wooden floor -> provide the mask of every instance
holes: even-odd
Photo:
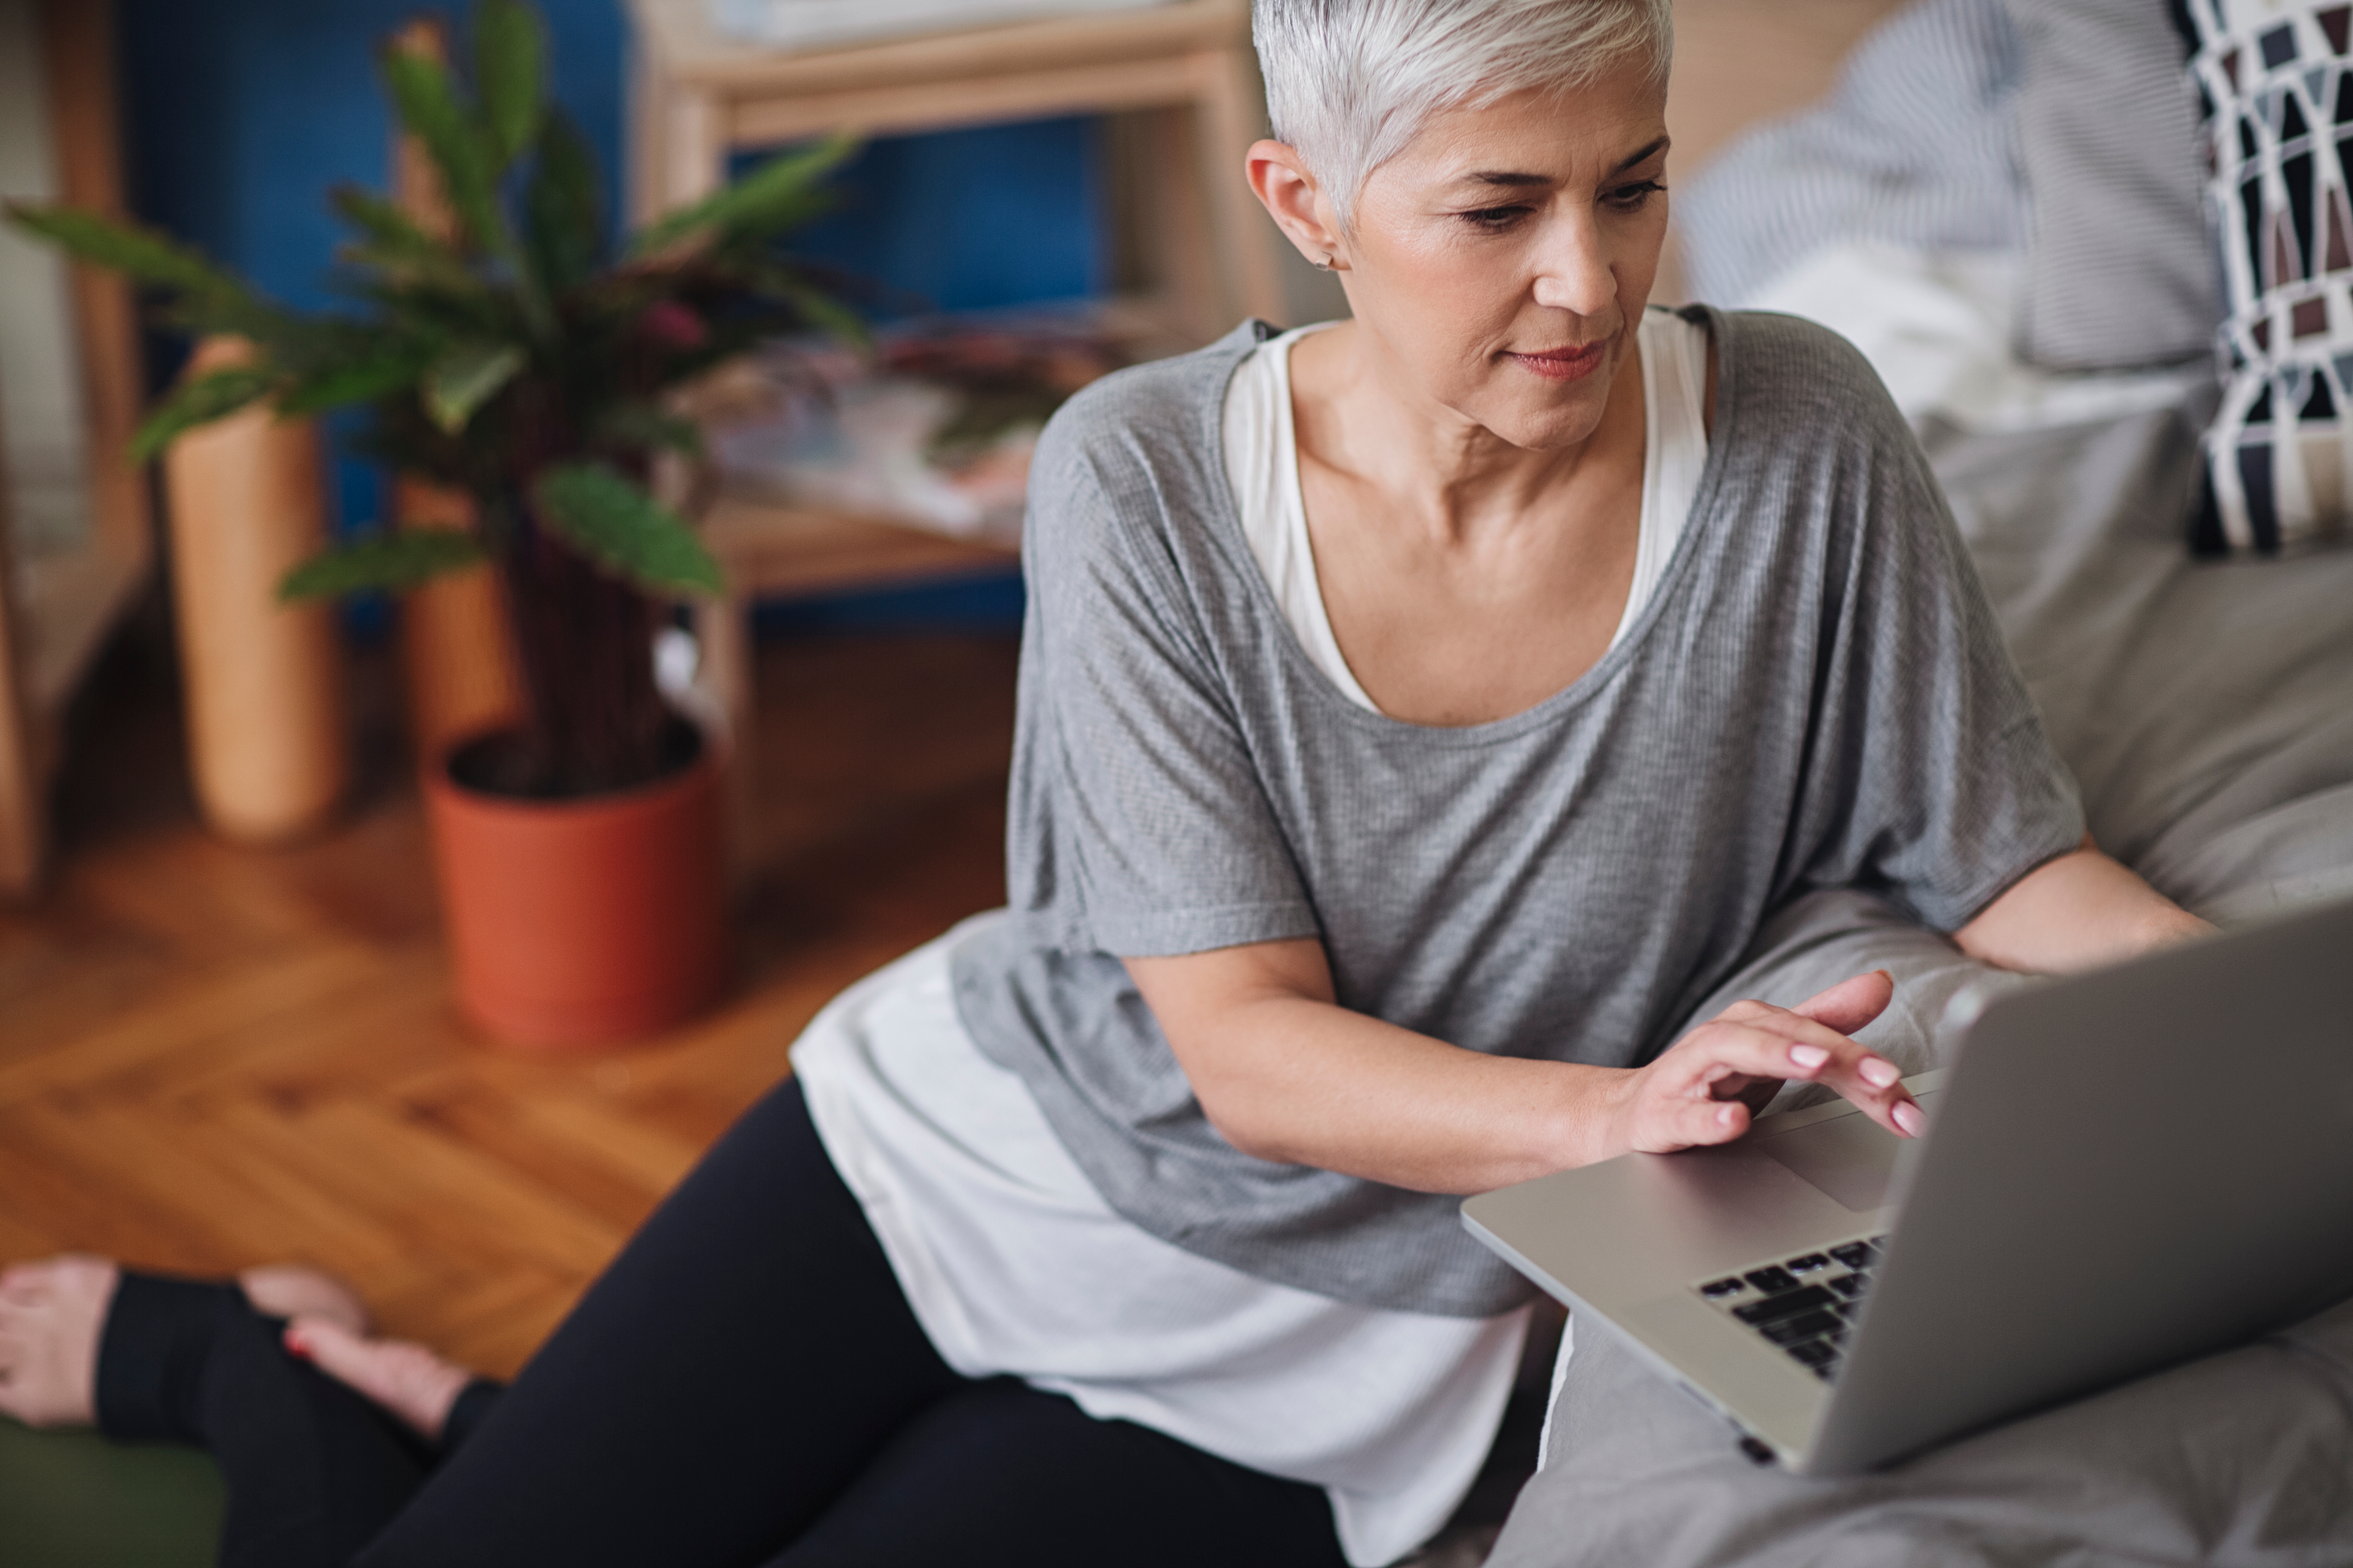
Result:
[[[52,892],[39,906],[0,913],[0,1261],[88,1248],[161,1268],[212,1274],[273,1258],[309,1259],[354,1279],[388,1328],[492,1373],[512,1374],[646,1213],[736,1114],[786,1071],[787,1046],[814,1011],[852,979],[1002,897],[1002,803],[1012,715],[1013,641],[986,636],[839,636],[765,646],[760,672],[763,800],[754,849],[763,871],[739,911],[737,984],[718,1011],[670,1036],[627,1051],[555,1064],[500,1055],[469,1038],[452,1015],[417,802],[399,748],[384,659],[365,661],[353,682],[367,787],[339,831],[292,851],[234,850],[206,838],[187,804],[170,667],[152,627],[119,648],[84,703],[60,800],[63,852]]]

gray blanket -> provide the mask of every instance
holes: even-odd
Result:
[[[1582,1326],[1551,1434],[1552,1461],[1524,1490],[1488,1568],[1609,1564],[1613,1568],[1886,1568],[1918,1565],[2227,1564],[2233,1568],[2340,1568],[2353,1558],[2353,1306],[2274,1337],[1953,1445],[1893,1470],[1852,1480],[1810,1480],[1753,1465],[1734,1450],[1722,1421],[1651,1374],[1612,1338]]]
[[[1933,427],[1925,438],[2058,747],[2077,773],[2098,841],[2179,902],[2224,923],[2353,892],[2353,551],[2231,564],[2193,563],[2181,548],[2200,407],[2025,434],[1967,436]],[[1848,1481],[1805,1480],[1746,1460],[1723,1422],[1634,1361],[1601,1324],[1582,1321],[1550,1435],[1550,1462],[1524,1491],[1492,1559],[1494,1568],[1621,1565],[2217,1563],[2270,1567],[2353,1563],[2353,1303],[2295,1330],[1973,1438],[1881,1475]],[[1872,898],[1840,891],[1801,899],[1761,935],[1750,962],[1698,1016],[1744,994],[1790,1002],[1858,970],[1884,965],[1898,976],[1898,1004],[1864,1036],[1913,1071],[1942,1060],[1936,1025],[1947,999],[1986,971]]]

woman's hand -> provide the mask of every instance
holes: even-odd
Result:
[[[1648,1065],[1627,1075],[1620,1088],[1620,1142],[1633,1150],[1656,1153],[1727,1142],[1746,1133],[1753,1117],[1788,1079],[1825,1083],[1898,1136],[1915,1137],[1926,1127],[1922,1113],[1900,1083],[1900,1069],[1847,1036],[1880,1015],[1894,996],[1893,980],[1883,969],[1851,978],[1788,1010],[1757,1001],[1741,1001],[1693,1030]]]

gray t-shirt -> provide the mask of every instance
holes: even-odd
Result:
[[[1119,959],[1312,936],[1324,944],[1340,1004],[1476,1052],[1618,1066],[1641,1065],[1672,1041],[1689,1009],[1728,974],[1768,913],[1808,888],[1852,885],[1879,891],[1947,932],[2084,831],[2073,780],[2050,748],[1921,451],[1865,361],[1828,330],[1788,317],[1700,313],[1719,344],[1718,410],[1697,501],[1651,605],[1616,646],[1575,683],[1519,715],[1459,729],[1413,726],[1350,704],[1302,650],[1248,549],[1219,455],[1221,397],[1230,373],[1267,330],[1252,323],[1200,353],[1119,373],[1074,397],[1050,424],[1034,459],[1024,556],[1029,588],[1009,811],[1009,920],[955,955],[958,1009],[982,1052],[1019,1076],[1108,1205],[1150,1234],[1253,1275],[1376,1308],[1486,1316],[1526,1299],[1531,1287],[1462,1233],[1455,1199],[1242,1155],[1214,1129]]]

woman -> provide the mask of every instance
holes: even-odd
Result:
[[[1259,0],[1254,19],[1278,139],[1252,148],[1248,176],[1285,234],[1346,287],[1354,321],[1279,338],[1258,327],[1092,387],[1053,421],[1036,461],[1008,863],[1012,903],[852,988],[796,1047],[797,1074],[715,1148],[504,1394],[314,1310],[286,1330],[333,1379],[278,1352],[284,1285],[173,1286],[85,1262],[17,1275],[14,1361],[60,1367],[49,1398],[116,1431],[195,1436],[280,1489],[229,1525],[248,1562],[1311,1563],[1388,1563],[1443,1522],[1491,1442],[1525,1331],[1530,1288],[1461,1234],[1457,1196],[1622,1152],[1725,1142],[1785,1081],[1823,1083],[1905,1137],[1922,1125],[1894,1065],[1850,1038],[1888,1003],[1887,976],[1861,974],[1793,1011],[1748,1002],[1693,1026],[1684,1012],[1729,972],[1768,914],[1810,886],[1869,885],[1988,962],[2049,970],[2101,963],[2204,928],[2088,845],[2071,782],[2045,742],[1920,453],[1865,366],[1830,334],[1790,320],[1645,310],[1665,229],[1667,0]],[[450,1457],[383,1436],[358,1389]]]

